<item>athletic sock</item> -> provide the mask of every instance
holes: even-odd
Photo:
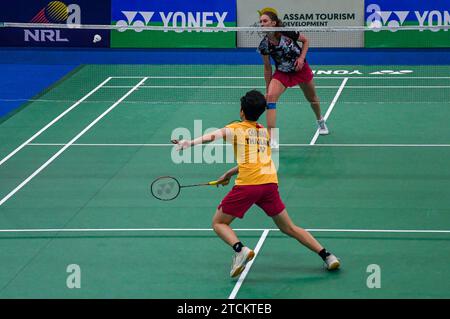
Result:
[[[244,246],[241,242],[238,242],[232,246],[235,252],[239,253]]]
[[[326,257],[327,257],[331,254],[324,248],[318,253],[321,258],[325,261]]]

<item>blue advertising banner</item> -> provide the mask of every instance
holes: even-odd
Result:
[[[110,24],[111,5],[109,0],[68,0],[60,1],[38,0],[16,0],[2,3],[0,13],[0,22],[40,23],[73,24],[101,24],[106,25]],[[109,47],[110,39],[110,30],[95,30],[56,28],[6,28],[4,27],[0,29],[0,46],[25,46],[54,47]]]
[[[215,27],[236,26],[236,0],[173,0],[169,1],[153,0],[112,0],[112,6],[111,23],[122,27],[111,32],[111,47],[154,48],[231,48],[236,47],[236,32],[179,31],[144,31],[138,27],[146,26],[183,27]]]
[[[366,25],[372,28],[373,32],[366,32],[365,37],[365,47],[450,47],[450,31],[438,28],[441,26],[446,26],[450,25],[450,0],[399,0],[395,1],[389,0],[365,0],[365,15]],[[393,29],[400,26],[417,26],[434,27],[426,30],[400,31]],[[380,26],[392,28],[392,30],[379,31]]]

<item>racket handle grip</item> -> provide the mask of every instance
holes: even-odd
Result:
[[[212,181],[207,184],[209,185],[218,185],[218,181]]]

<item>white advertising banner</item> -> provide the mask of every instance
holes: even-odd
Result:
[[[327,27],[364,26],[364,0],[337,0],[333,1],[327,0],[273,0],[269,1],[263,0],[237,0],[237,23],[239,27],[259,26],[259,15],[264,11],[274,11],[283,22],[285,27]],[[310,39],[310,47],[364,47],[364,38],[363,31],[328,31],[326,32],[301,32]],[[237,37],[237,41],[238,47],[257,47],[263,35],[253,32],[238,32]]]

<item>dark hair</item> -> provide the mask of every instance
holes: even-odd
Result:
[[[246,119],[252,121],[257,121],[264,112],[267,106],[266,100],[263,94],[256,90],[251,90],[244,95],[240,100],[241,104],[241,109],[244,114]]]
[[[283,27],[284,25],[282,21],[278,18],[277,14],[271,11],[265,11],[261,13],[261,17],[263,15],[267,15],[272,21],[276,21],[276,27]]]

